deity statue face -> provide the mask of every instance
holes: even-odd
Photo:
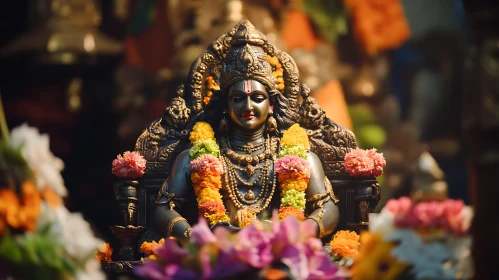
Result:
[[[228,98],[228,114],[230,119],[235,126],[239,128],[252,130],[262,127],[265,123],[269,114],[270,109],[269,96],[264,85],[255,80],[240,80],[233,84],[229,91]]]

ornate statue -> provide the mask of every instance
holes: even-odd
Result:
[[[279,136],[293,124],[300,122],[311,131],[320,130],[326,118],[320,108],[308,94],[308,89],[298,84],[298,72],[292,59],[285,53],[278,50],[258,31],[248,21],[244,21],[212,44],[204,54],[193,64],[186,89],[191,95],[177,97],[177,99],[185,98],[194,115],[187,127],[199,121],[206,121],[216,130],[215,135],[220,148],[220,159],[224,168],[221,195],[229,217],[228,223],[220,223],[236,230],[249,210],[259,218],[264,218],[280,205],[280,187],[278,183],[274,162],[279,151]],[[169,177],[161,188],[157,199],[155,216],[158,229],[164,236],[173,236],[182,240],[189,236],[192,223],[197,221],[199,214],[191,179],[190,160],[189,150],[180,152],[173,163]],[[337,225],[339,217],[336,197],[322,167],[321,159],[314,152],[308,152],[308,163],[312,171],[306,192],[306,221],[314,224],[317,229],[317,236],[321,237],[331,233]],[[186,111],[167,109],[164,119],[170,120],[172,129],[178,129],[174,122],[179,114],[188,115]],[[301,109],[297,103],[300,91],[306,100]],[[175,106],[180,103],[176,99]]]
[[[358,205],[354,199],[362,188],[364,201],[373,195],[372,186],[375,182],[374,178],[354,179],[345,172],[343,164],[344,154],[357,147],[353,133],[330,120],[316,101],[310,96],[308,87],[299,83],[298,70],[292,58],[278,49],[247,21],[243,21],[209,45],[192,65],[186,83],[177,90],[177,96],[165,110],[163,116],[152,122],[137,140],[135,150],[141,153],[147,160],[146,174],[140,180],[138,187],[137,225],[149,228],[141,239],[150,240],[170,235],[184,241],[190,234],[191,225],[197,222],[200,214],[197,200],[204,197],[200,194],[196,195],[192,181],[190,149],[192,145],[188,139],[194,126],[202,122],[208,123],[214,131],[214,137],[220,150],[219,158],[223,171],[220,190],[215,196],[220,196],[227,218],[212,226],[226,226],[236,230],[250,217],[264,219],[281,205],[281,187],[275,167],[276,158],[283,149],[281,139],[283,132],[295,124],[300,124],[310,145],[305,157],[307,164],[312,170],[309,182],[305,184],[304,219],[316,227],[318,237],[327,236],[337,227],[357,229],[359,212]],[[341,204],[333,191],[333,186],[348,200]],[[380,198],[376,196],[369,205],[370,210]],[[345,216],[339,221],[339,207]]]

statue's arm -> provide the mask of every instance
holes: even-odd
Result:
[[[163,236],[168,237],[172,236],[179,240],[187,240],[190,235],[191,227],[188,220],[197,219],[197,206],[192,186],[190,182],[190,170],[189,165],[190,161],[189,152],[187,149],[178,155],[173,165],[169,176],[159,191],[156,203],[155,221],[158,229]]]
[[[307,202],[306,207],[307,219],[315,221],[317,227],[318,237],[322,237],[333,232],[339,221],[339,210],[336,204],[338,200],[334,194],[332,187],[324,172],[321,161],[315,153],[309,152],[308,155],[308,161],[312,171],[308,186],[306,193]]]

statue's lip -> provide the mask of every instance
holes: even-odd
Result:
[[[243,119],[247,120],[251,120],[255,115],[251,113],[244,113],[241,115]]]

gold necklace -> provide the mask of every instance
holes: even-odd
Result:
[[[251,197],[251,189],[243,196],[238,189],[235,177],[231,171],[236,168],[243,169],[242,167],[234,167],[237,166],[231,162],[236,160],[236,163],[241,164],[238,158],[231,158],[232,150],[228,149],[227,139],[223,138],[220,139],[221,152],[219,158],[223,164],[224,172],[224,180],[228,191],[229,197],[234,204],[239,209],[246,208],[250,208],[257,214],[265,209],[269,206],[275,192],[276,187],[277,175],[274,169],[272,181],[272,185],[269,190],[271,166],[274,166],[275,154],[277,150],[277,138],[270,139],[266,139],[266,150],[259,155],[264,154],[266,159],[260,175],[263,177],[261,181],[261,190],[257,198]],[[255,180],[251,185],[257,184],[258,180]],[[259,202],[260,201],[259,205],[253,205]]]
[[[266,141],[264,141],[259,143],[253,144],[250,142],[246,145],[240,145],[233,143],[229,141],[228,143],[230,148],[234,147],[236,149],[240,151],[244,151],[249,154],[253,154],[252,153],[261,149],[265,147]]]

